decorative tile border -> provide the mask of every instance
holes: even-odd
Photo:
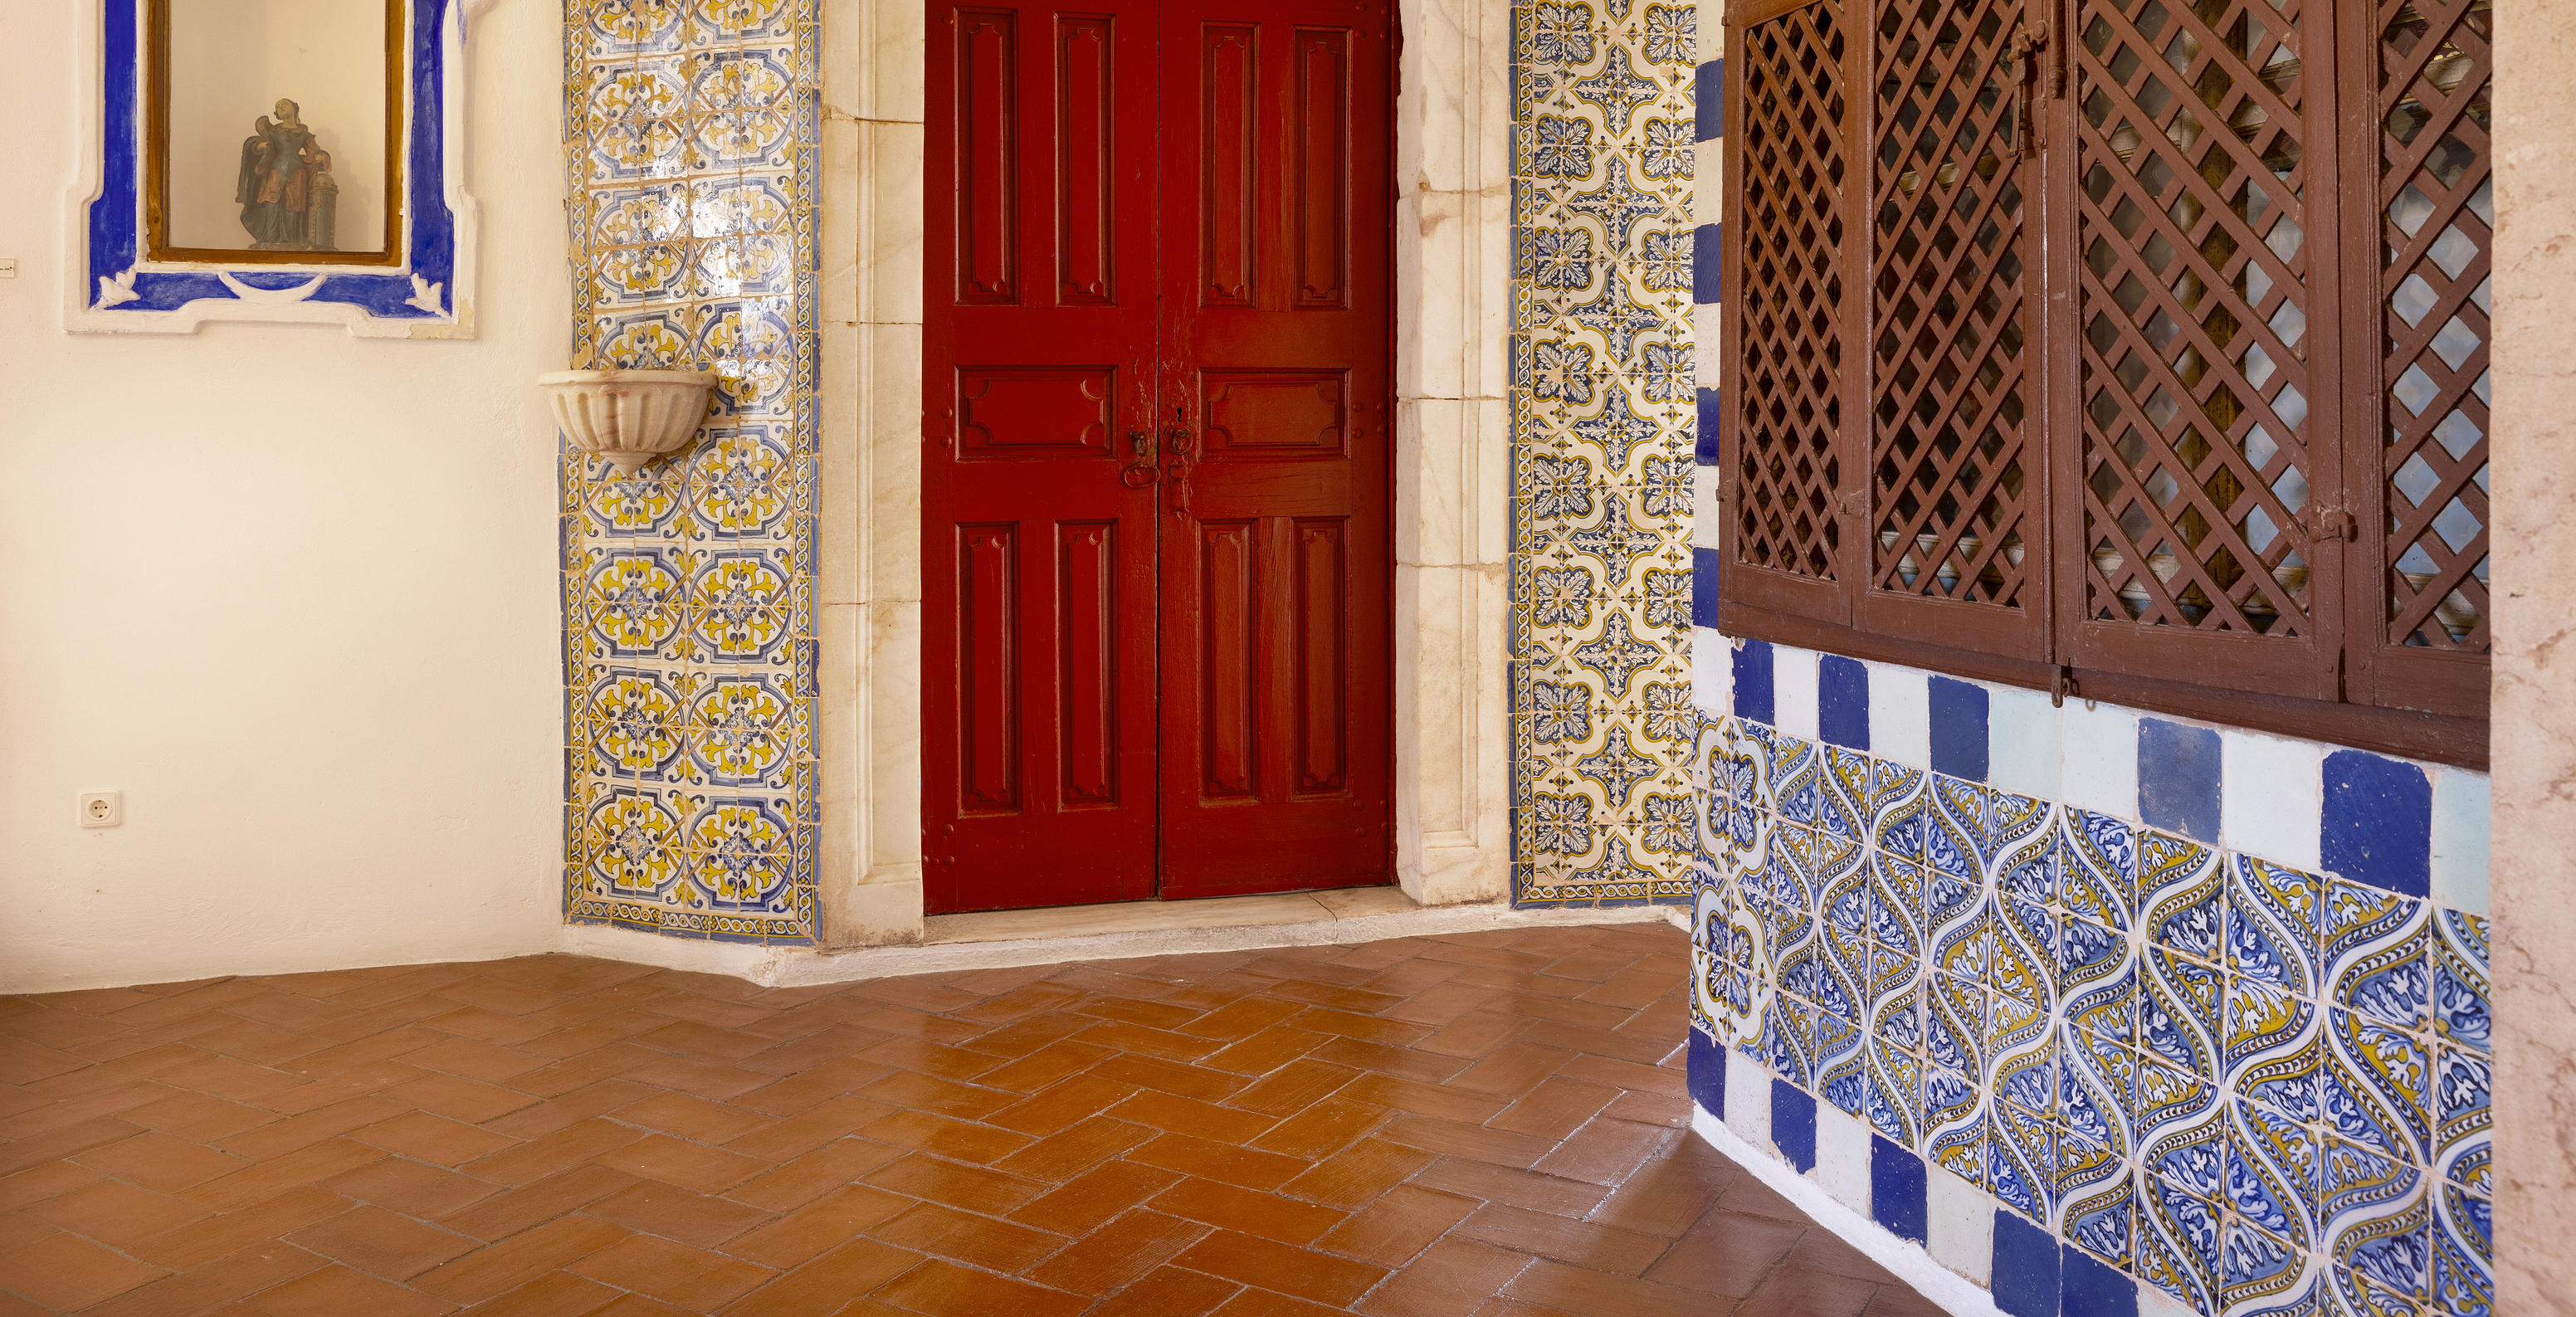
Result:
[[[1846,1200],[1993,1288],[1999,1306],[2014,1314],[2133,1311],[2142,1297],[2203,1313],[2487,1311],[2492,1302],[2484,775],[2177,721],[1753,642],[1699,632],[1706,853],[1696,897],[1694,1090],[1703,1106],[1800,1167],[1841,1176]]]
[[[1691,519],[1693,202],[1700,127],[1693,96],[1700,35],[1698,6],[1638,0],[1553,0],[1513,8],[1512,526],[1510,635],[1514,902],[1524,905],[1569,906],[1687,900],[1691,857],[1688,525]]]
[[[577,0],[566,9],[565,70],[576,365],[701,368],[721,375],[720,407],[693,449],[627,476],[567,449],[560,460],[567,725],[567,918],[741,943],[813,941],[817,850],[815,522],[818,304],[815,200],[820,163],[819,0]]]

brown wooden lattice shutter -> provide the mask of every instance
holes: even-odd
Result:
[[[1840,2],[1773,3],[1746,5],[1729,46],[1739,72],[1730,89],[1729,122],[1741,125],[1725,154],[1740,245],[1732,244],[1724,342],[1738,346],[1722,387],[1731,404],[1724,486],[1724,578],[1729,599],[1835,624],[1848,622],[1859,538],[1847,521],[1859,483],[1842,431],[1855,414],[1859,375],[1850,350],[1862,309],[1853,259],[1856,224],[1855,113],[1847,77],[1860,45]]]
[[[2396,0],[2376,5],[2376,29],[2352,34],[2353,97],[2376,112],[2351,131],[2350,176],[2376,180],[2356,218],[2379,241],[2355,244],[2360,277],[2377,280],[2378,316],[2355,316],[2349,353],[2370,402],[2352,427],[2355,484],[2382,490],[2385,517],[2359,516],[2352,602],[2359,700],[2481,717],[2486,709],[2489,641],[2488,530],[2489,263],[2494,222],[2490,132],[2491,0]]]

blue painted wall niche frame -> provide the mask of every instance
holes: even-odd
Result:
[[[477,205],[463,189],[466,19],[490,0],[408,0],[406,18],[405,197],[400,264],[388,267],[148,261],[144,257],[145,0],[98,0],[87,65],[99,70],[84,138],[96,146],[71,194],[66,326],[70,332],[186,334],[209,322],[322,323],[344,325],[354,337],[459,339],[475,337],[474,280],[478,222]]]

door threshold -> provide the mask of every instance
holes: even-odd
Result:
[[[1193,929],[1233,928],[1306,923],[1404,913],[1422,909],[1397,885],[1181,900],[1150,900],[927,916],[924,921],[924,944],[999,941]]]

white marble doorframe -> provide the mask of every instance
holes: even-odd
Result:
[[[1505,362],[1510,248],[1509,7],[1496,0],[1400,0],[1404,38],[1396,143],[1397,467],[1395,558],[1396,815],[1399,877],[1405,893],[1426,906],[1506,898],[1510,865],[1506,668],[1508,441]],[[820,536],[820,942],[837,947],[918,941],[922,937],[920,456],[925,18],[923,0],[825,0],[823,134]]]

